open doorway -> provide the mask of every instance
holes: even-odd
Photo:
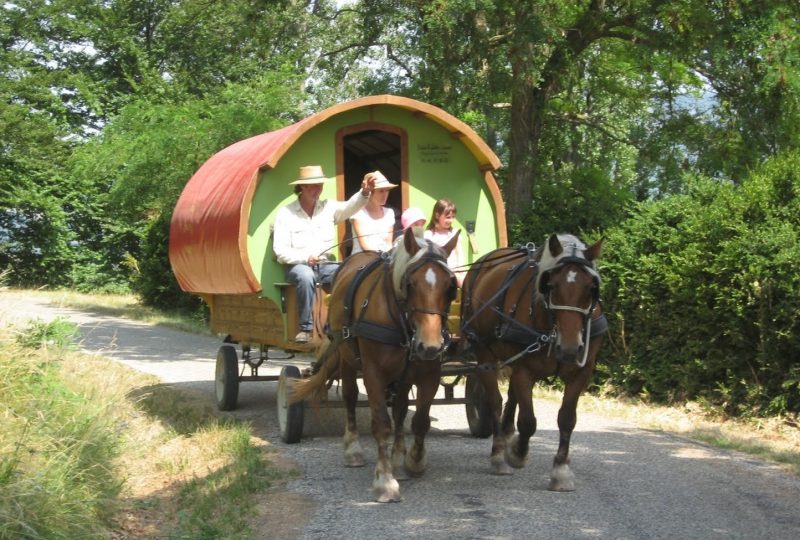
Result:
[[[403,194],[405,190],[402,183],[405,178],[403,143],[404,137],[399,133],[378,129],[366,129],[342,135],[342,159],[344,178],[344,193],[349,196],[360,188],[364,175],[368,172],[378,170],[382,172],[390,182],[401,186],[390,191],[386,206],[394,210],[396,220],[395,234],[400,230],[400,216],[403,206]],[[346,257],[351,252],[351,244],[348,240],[351,236],[349,220],[345,229],[342,256]]]

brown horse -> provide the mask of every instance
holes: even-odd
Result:
[[[328,317],[330,338],[319,354],[314,376],[297,383],[290,399],[296,401],[312,396],[316,399],[322,398],[328,382],[341,377],[346,410],[346,425],[343,441],[346,467],[364,466],[363,452],[359,442],[355,411],[358,394],[357,375],[361,371],[372,416],[371,430],[377,444],[378,454],[373,485],[374,498],[381,503],[401,500],[397,478],[403,467],[412,476],[423,474],[427,464],[424,440],[430,426],[430,408],[439,384],[441,373],[440,357],[449,340],[447,329],[448,310],[457,290],[456,277],[445,261],[457,240],[457,235],[442,248],[421,238],[421,229],[407,230],[402,239],[389,254],[363,252],[350,257],[343,263],[336,276],[331,293]],[[417,386],[416,411],[412,420],[414,443],[407,453],[403,431],[409,403],[408,394],[412,384]],[[392,398],[392,415],[394,422],[394,443],[390,452],[392,425],[387,409],[388,398]]]
[[[548,489],[556,491],[574,491],[574,476],[569,467],[569,443],[576,421],[576,409],[579,397],[590,381],[607,322],[599,302],[600,279],[595,262],[600,255],[602,240],[589,247],[573,235],[551,235],[543,248],[502,248],[489,253],[474,263],[465,279],[462,290],[461,332],[466,339],[467,353],[474,354],[480,366],[475,372],[483,384],[490,409],[493,439],[491,463],[494,474],[510,474],[510,467],[522,468],[527,460],[529,441],[537,429],[532,400],[533,383],[555,374],[565,383],[565,389],[558,415],[559,443]],[[511,370],[507,403],[501,417],[502,400],[497,383],[497,369],[508,366]],[[517,404],[520,408],[517,423],[518,434],[514,435],[514,420]]]

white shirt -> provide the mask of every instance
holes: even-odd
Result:
[[[391,250],[392,246],[391,240],[386,241],[386,237],[391,239],[395,222],[395,218],[394,211],[390,208],[382,207],[383,213],[382,217],[377,219],[371,217],[365,208],[361,209],[350,218],[351,222],[358,221],[360,234],[364,236],[364,240],[376,250],[385,251]],[[363,251],[355,232],[355,227],[353,231],[352,254],[358,253]]]
[[[444,246],[457,232],[457,229],[453,229],[442,233],[435,232],[429,229],[424,229],[424,238],[430,240],[440,246]],[[461,259],[461,236],[459,236],[457,243],[447,259],[448,266],[452,269],[458,268],[464,264]]]
[[[299,199],[279,209],[276,215],[273,232],[273,249],[279,263],[291,265],[305,263],[310,255],[333,255],[336,245],[334,225],[341,223],[363,207],[369,201],[369,196],[363,197],[359,189],[347,202],[324,200],[318,200],[311,217],[301,208]]]

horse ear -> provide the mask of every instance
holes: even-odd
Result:
[[[548,248],[550,253],[553,258],[557,257],[563,252],[563,248],[559,239],[556,234],[552,234],[548,240]]]
[[[601,254],[602,248],[602,244],[605,238],[603,237],[585,251],[585,257],[587,260],[592,261],[599,259]]]
[[[461,229],[458,229],[457,231],[447,243],[442,246],[443,249],[448,257],[457,244]]]
[[[409,255],[413,257],[420,248],[417,240],[413,230],[415,227],[410,227],[405,230],[404,236],[404,244],[405,250]]]

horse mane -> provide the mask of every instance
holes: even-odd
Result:
[[[393,289],[398,300],[405,300],[405,292],[402,286],[403,276],[408,268],[427,254],[432,252],[446,260],[446,257],[443,249],[431,241],[423,238],[423,229],[420,227],[413,227],[414,238],[420,248],[413,256],[406,251],[402,235],[397,241],[391,251],[390,263]]]

